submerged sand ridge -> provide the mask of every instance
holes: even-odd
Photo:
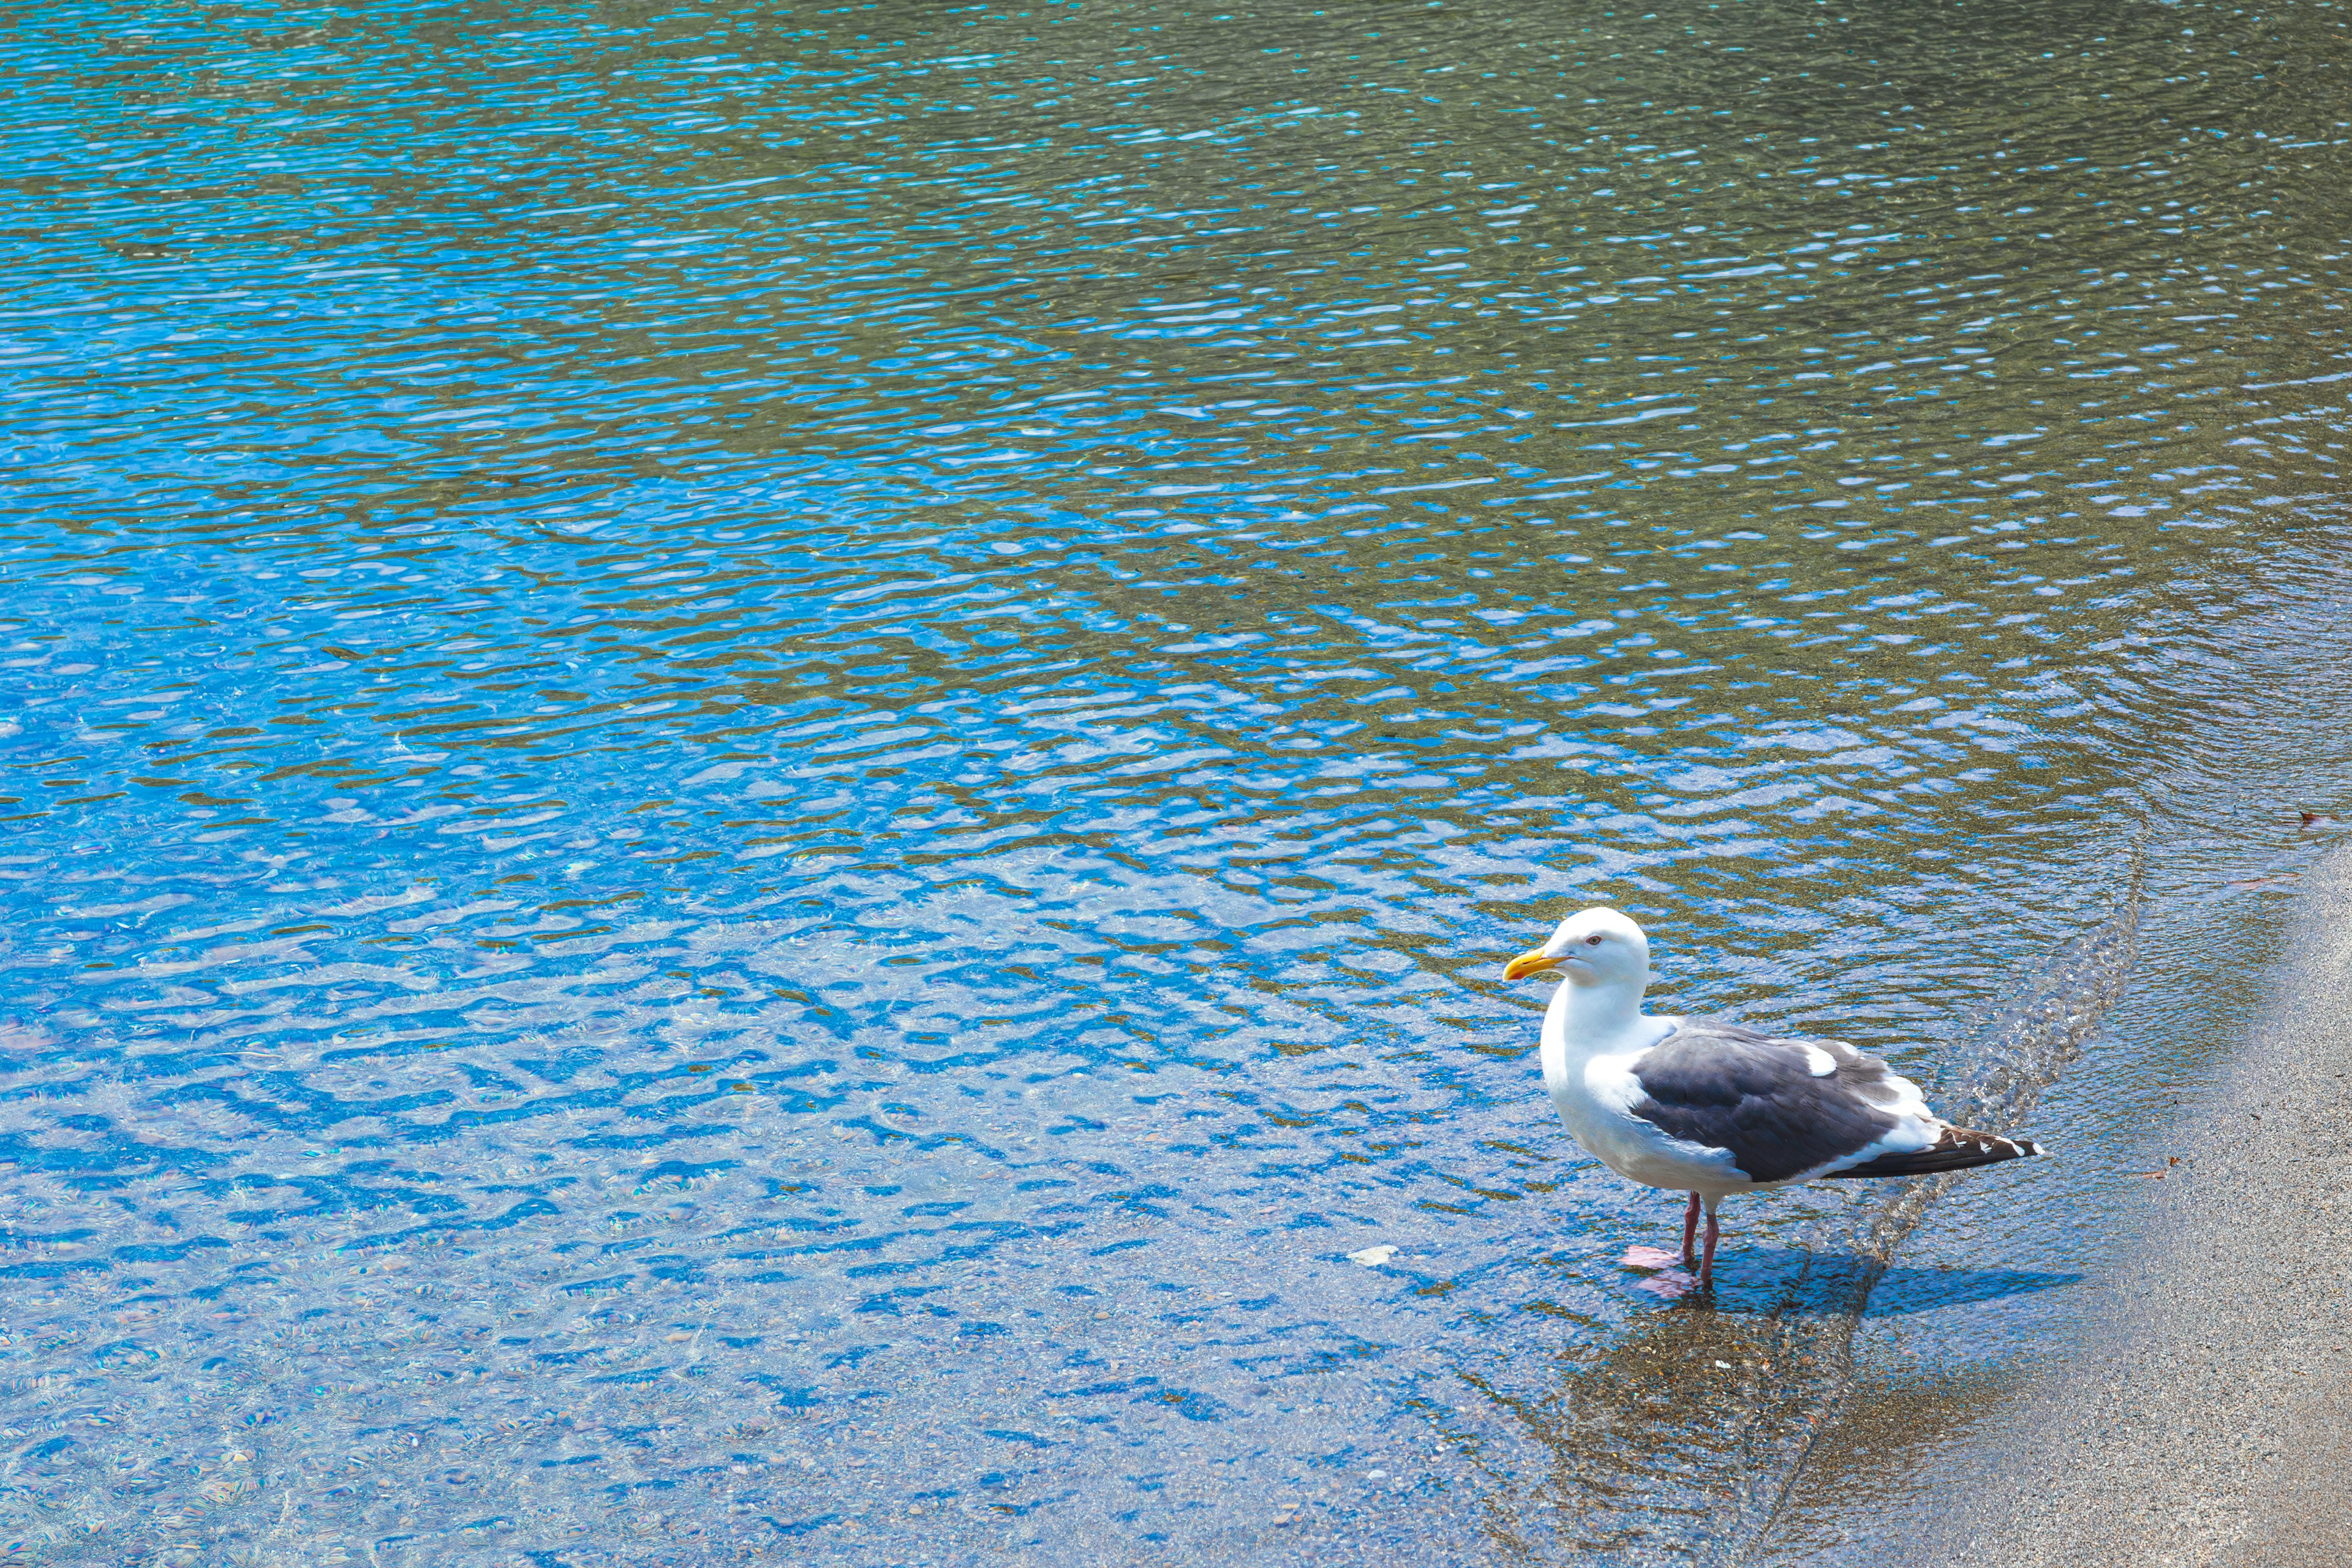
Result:
[[[2352,1446],[2344,1413],[2352,1364],[2352,1204],[2343,1196],[2343,1173],[2352,1162],[2352,849],[2338,849],[2303,875],[2304,899],[2289,958],[2273,974],[2271,1003],[2244,1039],[2230,1077],[2179,1143],[2179,1166],[2168,1166],[2102,1281],[2105,1332],[2044,1372],[1971,1468],[1982,1500],[1921,1544],[1918,1561],[1945,1560],[1955,1546],[1996,1553],[2006,1563],[2161,1563],[2296,1568],[2352,1561],[2352,1511],[2344,1494]]]

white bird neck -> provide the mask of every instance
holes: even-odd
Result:
[[[1554,1038],[1565,1053],[1580,1055],[1612,1047],[1635,1033],[1643,1020],[1641,1008],[1646,984],[1628,981],[1583,986],[1563,979],[1557,987],[1547,1009],[1545,1034]]]

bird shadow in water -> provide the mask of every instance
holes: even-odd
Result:
[[[1540,1455],[1486,1496],[1486,1531],[1503,1561],[1612,1563],[1715,1560],[1724,1542],[1770,1517],[1783,1480],[1802,1459],[1852,1373],[1844,1346],[1854,1315],[1916,1313],[2027,1296],[2073,1283],[2082,1276],[2060,1271],[1899,1265],[1883,1269],[1861,1253],[1758,1246],[1718,1250],[1712,1294],[1681,1285],[1669,1301],[1605,1331],[1570,1337],[1541,1367],[1462,1365],[1456,1374],[1509,1415]],[[1636,1291],[1681,1273],[1679,1253],[1644,1246],[1619,1258]]]
[[[1897,1266],[1887,1268],[1874,1288],[1861,1315],[1867,1317],[1896,1316],[2040,1292],[2080,1282],[2084,1277],[2080,1272],[1950,1267],[1919,1268]]]
[[[1664,1300],[1728,1311],[1785,1311],[1791,1304],[1819,1311],[1846,1311],[1874,1318],[1905,1315],[2040,1292],[2081,1281],[2080,1272],[1893,1265],[1874,1273],[1870,1259],[1849,1252],[1811,1254],[1760,1248],[1727,1249],[1717,1254],[1713,1292],[1701,1292],[1679,1267],[1652,1268],[1650,1261],[1668,1255],[1630,1248],[1624,1266],[1648,1273],[1633,1285]]]

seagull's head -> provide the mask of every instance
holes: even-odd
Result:
[[[1614,910],[1597,907],[1585,910],[1564,920],[1543,945],[1517,956],[1504,969],[1506,981],[1549,971],[1562,974],[1570,984],[1583,986],[1625,984],[1644,987],[1650,977],[1646,938],[1635,921]]]

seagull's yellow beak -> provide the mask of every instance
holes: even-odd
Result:
[[[1505,981],[1515,981],[1529,974],[1558,967],[1562,961],[1546,954],[1540,947],[1522,953],[1513,959],[1506,965],[1503,974]]]

